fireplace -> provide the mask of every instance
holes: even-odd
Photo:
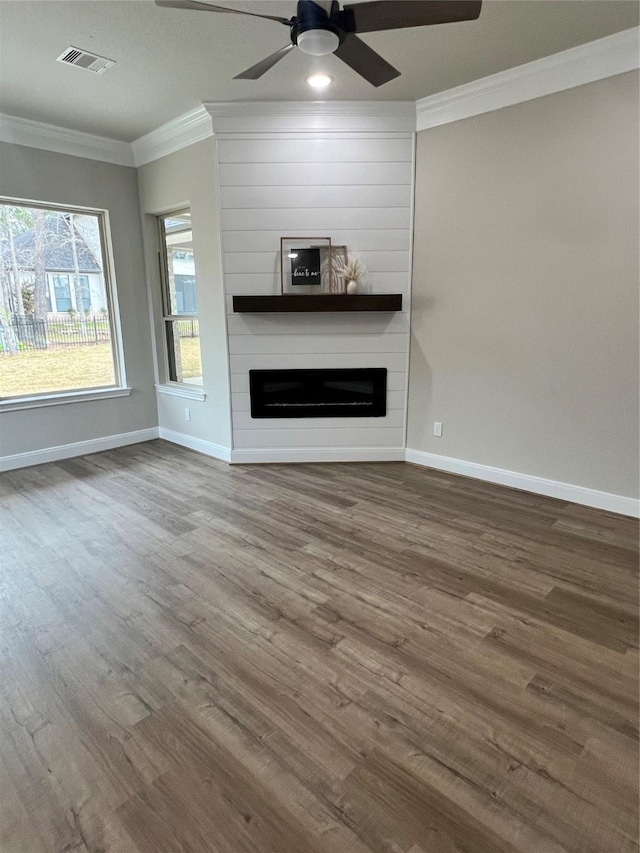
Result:
[[[304,418],[347,417],[384,417],[386,413],[387,368],[356,368],[352,369],[312,369],[250,370],[251,418]]]

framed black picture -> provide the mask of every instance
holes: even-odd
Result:
[[[281,293],[311,293],[316,294],[330,291],[332,282],[331,270],[328,261],[331,257],[331,238],[313,238],[281,237]]]
[[[315,286],[321,286],[321,267],[320,248],[302,248],[293,253],[296,256],[290,258],[291,277],[291,283],[292,287],[308,285]]]

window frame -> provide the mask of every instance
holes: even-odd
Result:
[[[132,389],[128,386],[126,378],[120,310],[117,289],[109,212],[107,209],[65,204],[0,195],[0,205],[83,215],[95,216],[97,220],[107,314],[110,325],[110,345],[114,376],[114,382],[107,385],[89,386],[14,395],[0,396],[0,411],[9,411],[114,397],[129,396]],[[53,283],[49,284],[49,272],[46,272],[48,294],[55,297]]]
[[[185,204],[155,215],[158,244],[159,249],[158,254],[160,293],[160,318],[163,363],[160,372],[160,381],[155,389],[161,392],[195,399],[204,400],[206,396],[204,390],[204,375],[198,384],[173,379],[171,375],[177,375],[175,356],[175,342],[172,323],[182,320],[197,320],[199,329],[199,313],[187,313],[175,314],[171,313],[171,298],[166,239],[167,232],[165,225],[166,220],[188,213],[192,214],[191,205]],[[198,278],[196,273],[195,282],[196,303],[198,304]],[[202,370],[202,352],[200,347],[200,365]],[[193,260],[195,268],[195,253],[192,249]],[[168,341],[171,336],[171,347]]]

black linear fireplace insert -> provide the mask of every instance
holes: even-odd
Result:
[[[386,413],[386,392],[387,368],[355,368],[351,369],[297,369],[275,370],[250,370],[251,418],[280,418],[367,417],[384,417]]]

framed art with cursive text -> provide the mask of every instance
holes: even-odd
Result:
[[[329,237],[316,238],[282,237],[280,250],[281,258],[281,294],[294,293],[300,294],[307,293],[315,294],[332,291],[332,270],[330,262],[331,254],[331,241]]]

